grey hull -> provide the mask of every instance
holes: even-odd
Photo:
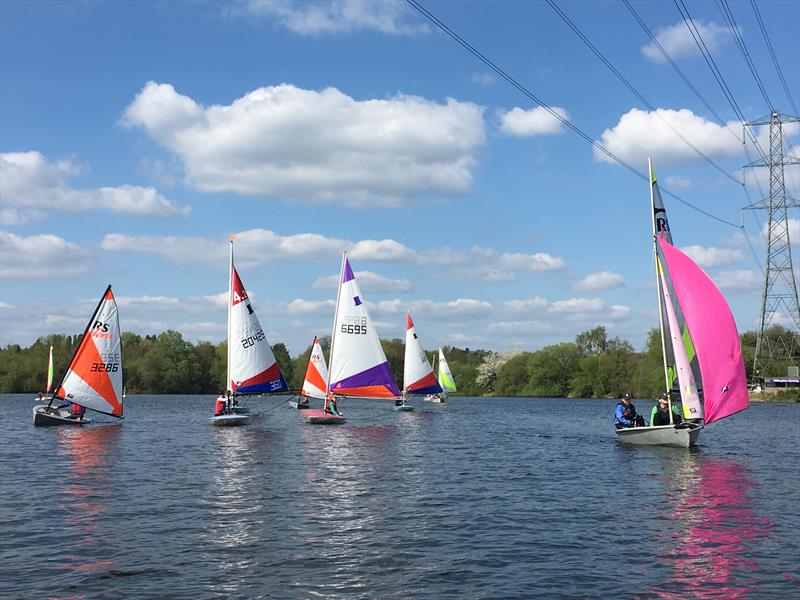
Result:
[[[621,429],[616,430],[619,441],[624,443],[642,445],[653,445],[679,447],[687,448],[697,443],[702,427],[679,427],[668,425],[667,426],[647,427],[640,427]]]
[[[48,409],[47,405],[39,405],[33,408],[33,426],[40,426],[78,425],[90,423],[91,419],[78,419],[70,418],[70,410],[52,408]]]

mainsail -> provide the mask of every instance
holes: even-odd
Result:
[[[438,380],[441,386],[446,392],[451,393],[457,391],[455,383],[444,354],[441,348],[439,348]]]
[[[370,318],[356,279],[345,252],[343,256],[332,339],[330,365],[329,391],[337,395],[374,398],[395,398],[400,394],[376,331]]]
[[[46,389],[46,393],[49,393],[52,389],[54,374],[53,349],[53,345],[50,345],[49,350],[48,369],[47,374]]]
[[[679,306],[685,320],[686,332],[684,336],[696,351],[700,376],[697,380],[698,387],[703,390],[704,420],[707,424],[746,409],[749,405],[745,371],[739,336],[733,316],[723,295],[711,279],[686,255],[661,236],[657,241],[658,258],[662,261],[665,278],[669,283],[676,306]]]
[[[407,315],[404,366],[404,392],[408,394],[432,394],[441,393],[442,389],[437,380],[432,367],[418,337],[409,311]]]
[[[228,312],[228,389],[235,394],[258,394],[272,392],[287,391],[288,387],[268,341],[261,327],[233,261],[233,238],[230,243],[230,278]]]
[[[326,396],[326,383],[328,379],[328,371],[323,352],[320,343],[315,336],[312,346],[312,349],[304,379],[301,394],[304,396],[325,400]]]
[[[95,411],[119,417],[123,417],[121,335],[117,307],[110,284],[103,295],[89,323],[64,377],[57,387],[56,396]]]

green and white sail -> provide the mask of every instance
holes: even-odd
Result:
[[[444,391],[450,393],[456,392],[457,390],[453,377],[448,365],[447,361],[441,348],[439,348],[439,359],[438,372],[437,374],[439,382]]]

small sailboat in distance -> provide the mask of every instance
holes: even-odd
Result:
[[[46,405],[38,405],[33,408],[33,426],[78,425],[89,423],[90,419],[83,418],[84,410],[88,409],[123,419],[122,382],[122,362],[121,337],[117,306],[109,283],[88,323],[83,336],[61,381],[55,388],[55,392]],[[53,406],[55,401],[60,401],[61,405]]]
[[[413,410],[413,406],[406,404],[406,395],[417,395],[438,394],[443,391],[437,380],[432,367],[417,335],[410,311],[407,313],[404,362],[404,383],[401,403],[395,406],[395,410]]]
[[[426,396],[425,400],[436,403],[445,403],[449,393],[453,393],[457,391],[456,385],[441,346],[438,350],[438,363],[437,378],[443,392],[436,394],[430,394]]]
[[[287,391],[288,387],[280,368],[251,304],[246,290],[234,265],[233,248],[235,236],[231,236],[230,246],[228,313],[226,401],[222,413],[209,418],[212,424],[218,426],[231,426],[247,424],[250,419],[249,415],[236,413],[238,398],[242,396]]]
[[[309,412],[306,416],[310,423],[330,424],[344,422],[337,406],[337,397],[349,397],[395,399],[400,396],[400,391],[396,384],[378,336],[370,317],[345,251],[342,260],[331,344],[328,381],[326,387],[326,398],[323,411]]]
[[[35,400],[38,402],[49,401],[49,398],[53,383],[54,373],[53,346],[50,344],[49,349],[48,363],[46,379],[46,388],[44,393],[40,392]]]
[[[326,389],[328,377],[328,371],[321,345],[317,337],[315,336],[312,344],[312,348],[307,367],[301,392],[299,401],[290,403],[291,408],[304,409],[310,408],[309,399],[313,398],[322,400],[326,400]]]
[[[619,441],[634,444],[688,447],[695,444],[704,426],[746,409],[749,405],[745,371],[739,336],[732,313],[723,295],[710,278],[685,254],[673,246],[671,233],[653,169],[650,164],[652,219],[664,372],[670,424],[665,425],[616,429]],[[682,423],[674,423],[671,393],[676,384],[678,389],[683,411]]]

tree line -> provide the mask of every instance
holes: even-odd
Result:
[[[656,329],[650,330],[644,350],[637,352],[629,342],[616,337],[609,338],[603,326],[580,333],[573,341],[548,346],[532,352],[509,351],[499,352],[467,348],[443,347],[460,395],[475,396],[485,395],[506,396],[607,398],[630,392],[636,397],[655,397],[665,389],[660,332]],[[179,332],[167,331],[157,335],[139,335],[128,332],[122,334],[124,370],[123,381],[129,394],[214,394],[225,387],[227,342],[215,344],[202,341],[195,344],[185,340]],[[63,375],[82,335],[49,335],[38,339],[28,348],[10,344],[0,350],[0,393],[19,393],[45,391],[48,348],[53,345],[56,385]],[[301,389],[311,347],[292,359],[284,343],[277,343],[272,348],[291,390]],[[383,348],[398,384],[402,390],[405,343],[400,339],[382,340]],[[798,356],[794,361],[762,360],[760,377],[785,376],[789,365],[798,363]],[[755,353],[757,332],[747,332],[740,336],[749,382]],[[766,333],[776,339],[787,331],[776,325]],[[324,353],[328,354],[330,337],[321,339]]]

